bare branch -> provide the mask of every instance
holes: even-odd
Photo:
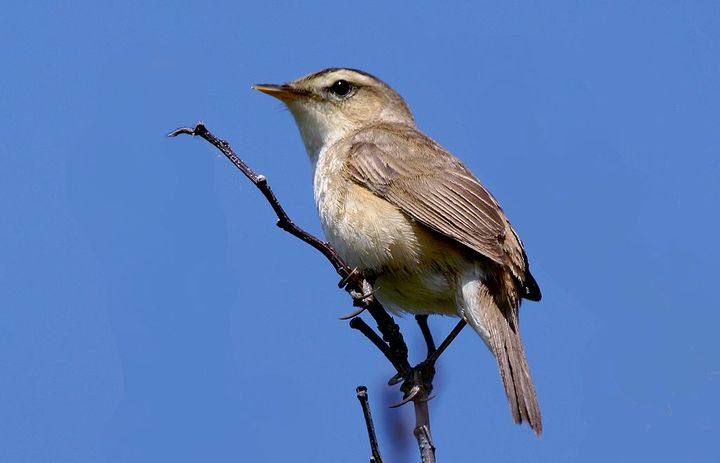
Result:
[[[380,453],[374,426],[371,414],[367,392],[367,388],[364,386],[358,386],[356,389],[357,397],[361,405],[368,435],[372,455],[369,463],[382,463],[382,459]]]
[[[167,135],[173,137],[183,134],[201,137],[221,151],[261,192],[278,217],[277,226],[310,245],[324,255],[333,266],[341,278],[339,286],[347,291],[353,298],[354,303],[360,310],[348,315],[353,317],[349,326],[362,332],[389,360],[397,372],[388,384],[403,383],[400,389],[405,397],[398,405],[412,401],[415,407],[416,419],[415,435],[421,452],[422,462],[427,463],[434,463],[435,448],[430,436],[428,401],[433,387],[432,382],[435,374],[434,363],[466,324],[461,320],[437,350],[427,325],[427,316],[418,316],[418,321],[428,348],[427,360],[412,368],[408,359],[408,349],[399,327],[374,296],[373,285],[354,269],[350,268],[327,242],[321,240],[302,229],[292,222],[269,186],[265,177],[256,173],[243,161],[234,152],[226,141],[219,139],[209,132],[203,123],[199,122],[194,128],[184,127],[175,130]],[[371,462],[381,463],[380,455],[367,401],[366,390],[358,388],[358,398],[362,404],[373,454]],[[375,320],[382,338],[358,316],[364,308]]]
[[[187,127],[179,128],[169,133],[167,137],[175,137],[181,134],[186,134],[203,138],[222,152],[262,193],[278,217],[277,226],[310,245],[323,254],[330,262],[341,277],[349,282],[355,282],[360,291],[362,287],[359,275],[347,266],[332,247],[326,242],[320,240],[294,224],[282,207],[268,184],[265,176],[256,174],[248,165],[237,156],[226,141],[219,139],[209,132],[203,123],[199,121],[193,129]]]
[[[362,318],[356,317],[350,320],[349,325],[350,327],[359,331],[367,337],[386,357],[392,364],[393,360],[393,354],[389,347],[367,323]]]
[[[429,418],[427,401],[421,402],[423,401],[414,401],[416,417],[416,426],[414,430],[414,434],[417,440],[421,457],[421,461],[424,463],[435,463],[435,451],[436,449],[432,441],[429,424]]]

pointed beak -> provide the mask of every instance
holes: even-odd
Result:
[[[257,84],[252,86],[253,89],[257,90],[279,99],[282,101],[286,102],[300,98],[307,95],[307,92],[303,90],[297,89],[287,84],[278,85],[272,84]]]

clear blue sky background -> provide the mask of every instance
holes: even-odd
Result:
[[[5,462],[340,462],[366,462],[370,456],[354,387],[367,383],[387,461],[417,461],[408,429],[412,410],[387,410],[399,393],[383,384],[393,371],[375,349],[336,317],[350,310],[349,297],[335,288],[335,272],[317,253],[275,228],[273,215],[257,191],[223,158],[201,140],[164,138],[169,129],[203,120],[267,177],[294,219],[320,234],[312,197],[309,163],[290,115],[276,101],[249,89],[253,82],[280,82],[329,66],[353,66],[379,75],[408,99],[420,127],[463,159],[499,199],[524,240],[545,299],[522,307],[523,334],[540,397],[546,431],[540,440],[512,422],[492,358],[478,337],[466,331],[441,360],[431,418],[440,461],[604,462],[609,461],[720,461],[720,362],[718,294],[720,163],[720,3],[716,2],[477,2],[392,5],[385,2],[7,2],[0,18],[0,376],[0,461]],[[402,322],[412,350],[420,354],[422,345],[412,318]],[[439,336],[451,328],[453,319],[432,319]]]

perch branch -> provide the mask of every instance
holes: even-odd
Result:
[[[326,242],[322,241],[294,224],[282,207],[268,184],[265,176],[256,174],[248,165],[237,156],[226,141],[219,139],[209,132],[203,123],[199,122],[194,128],[182,127],[169,133],[167,137],[175,137],[181,134],[199,136],[209,142],[224,154],[262,193],[278,217],[277,226],[308,244],[323,254],[330,262],[341,277],[349,282],[354,282],[357,286],[361,285],[359,275],[347,266],[332,247]]]
[[[199,122],[194,128],[186,127],[179,128],[169,133],[168,137],[174,137],[183,134],[201,137],[221,151],[260,191],[266,199],[278,217],[277,226],[312,246],[325,256],[341,277],[340,286],[347,290],[353,297],[355,305],[368,311],[375,320],[384,341],[388,344],[389,350],[388,358],[402,378],[407,379],[411,376],[411,367],[407,359],[407,347],[397,324],[372,295],[374,291],[371,284],[362,278],[361,274],[348,266],[328,243],[317,238],[294,224],[279,202],[264,176],[256,173],[242,160],[236,154],[227,142],[218,138],[208,130],[203,123]]]
[[[414,400],[414,404],[416,419],[416,426],[414,430],[414,434],[418,443],[422,463],[431,462],[435,462],[435,447],[432,440],[430,432],[430,424],[428,403],[429,397],[425,395],[418,400]]]
[[[358,386],[356,389],[357,397],[361,405],[372,454],[370,459],[370,463],[382,463],[382,459],[380,453],[374,426],[371,414],[367,392],[367,388],[364,386]]]
[[[417,318],[428,348],[428,358],[415,367],[411,366],[408,359],[408,350],[399,327],[374,296],[373,286],[355,270],[350,268],[327,242],[321,240],[302,229],[291,220],[279,202],[264,176],[257,174],[243,161],[238,157],[227,142],[216,137],[201,122],[193,128],[185,127],[174,130],[167,136],[174,137],[183,134],[201,137],[221,151],[261,192],[276,214],[278,227],[298,238],[313,247],[326,257],[341,278],[340,287],[345,289],[353,297],[354,305],[367,311],[375,320],[382,338],[358,316],[362,309],[351,314],[350,326],[362,332],[385,356],[391,362],[397,373],[388,383],[395,384],[402,381],[401,390],[405,396],[398,405],[414,401],[416,417],[415,435],[420,449],[422,462],[433,463],[435,449],[430,436],[428,402],[432,388],[432,382],[435,374],[434,363],[466,323],[462,320],[436,350],[425,319]],[[373,451],[373,458],[376,463],[381,462],[374,433],[368,407],[366,417],[366,421]],[[362,398],[358,388],[358,396],[364,411],[367,404],[367,394]]]

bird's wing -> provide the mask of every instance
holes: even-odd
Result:
[[[539,301],[540,291],[528,270],[527,259],[521,242],[495,199],[460,161],[436,143],[412,127],[379,125],[361,130],[352,139],[346,169],[352,180],[398,207],[411,218],[443,235],[453,239],[491,260],[508,268],[523,289],[523,297]]]

